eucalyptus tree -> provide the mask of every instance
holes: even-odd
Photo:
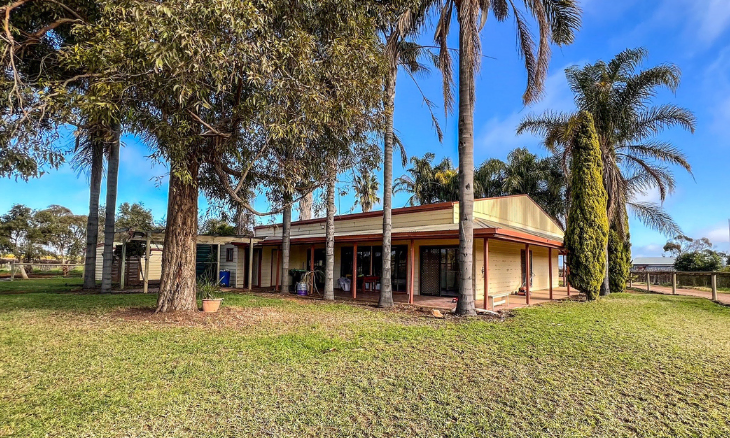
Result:
[[[308,220],[312,218],[313,209],[314,205],[314,196],[313,192],[305,193],[299,202],[298,207],[299,215],[298,220]]]
[[[674,92],[679,88],[681,72],[674,64],[664,64],[638,71],[648,53],[643,49],[626,49],[608,62],[601,61],[581,67],[575,66],[566,69],[566,77],[574,96],[577,111],[586,111],[593,117],[603,160],[603,183],[608,195],[607,212],[611,225],[623,240],[629,232],[627,210],[649,227],[671,236],[679,234],[680,229],[659,204],[638,200],[640,195],[650,190],[658,190],[661,203],[675,189],[675,180],[669,166],[678,166],[691,174],[691,167],[683,153],[670,143],[654,139],[656,135],[667,128],[679,127],[694,133],[695,117],[690,111],[672,104],[653,105],[652,101],[662,87]],[[546,147],[566,162],[572,157],[571,140],[575,130],[577,113],[561,113],[549,111],[541,115],[526,117],[518,128],[518,133],[531,132],[542,136]],[[601,294],[609,293],[609,268],[607,264]]]
[[[379,118],[382,101],[382,71],[373,19],[369,14],[369,3],[354,0],[292,3],[283,1],[262,1],[243,3],[231,0],[196,2],[177,0],[160,3],[137,0],[125,0],[106,4],[101,21],[90,29],[87,43],[73,54],[78,61],[90,63],[101,71],[97,83],[123,86],[123,102],[128,103],[131,128],[143,133],[154,148],[154,157],[168,162],[171,170],[166,231],[158,312],[195,309],[195,245],[197,230],[197,199],[200,191],[229,199],[255,215],[275,214],[281,211],[258,212],[250,203],[246,195],[254,185],[272,195],[282,181],[281,148],[308,162],[317,162],[317,141],[324,131],[335,132],[349,126],[371,125]],[[323,178],[322,174],[302,175],[302,179]],[[291,207],[292,198],[283,205]]]
[[[435,35],[436,41],[440,47],[440,67],[444,74],[444,97],[447,107],[452,98],[452,66],[450,52],[447,42],[452,15],[456,16],[459,26],[458,110],[459,152],[459,207],[460,211],[459,228],[459,297],[456,312],[461,315],[475,315],[473,287],[473,204],[474,196],[473,119],[475,96],[475,74],[479,69],[482,56],[480,34],[490,11],[500,23],[513,14],[516,26],[519,54],[524,58],[527,75],[527,84],[523,99],[525,105],[534,102],[541,96],[550,58],[550,42],[560,45],[571,43],[580,24],[580,10],[575,0],[526,0],[522,2],[524,9],[518,8],[515,0],[443,0]],[[539,42],[536,47],[526,18],[528,14],[534,18],[539,31]]]

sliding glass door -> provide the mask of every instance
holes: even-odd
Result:
[[[424,295],[439,296],[458,296],[458,291],[459,272],[458,259],[458,247],[421,247],[420,254],[420,294]]]

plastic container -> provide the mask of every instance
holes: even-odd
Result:
[[[339,278],[338,281],[340,288],[345,292],[349,292],[351,289],[351,280],[347,278]]]
[[[230,271],[228,270],[224,270],[219,272],[219,284],[222,286],[226,287],[230,287]]]
[[[307,283],[303,282],[299,282],[296,286],[296,291],[297,295],[303,296],[307,296],[308,288]]]

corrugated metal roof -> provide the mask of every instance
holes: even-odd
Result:
[[[564,238],[551,234],[513,226],[507,226],[503,224],[481,218],[475,218],[474,223],[474,229],[489,229],[493,228],[517,231],[546,239],[562,242]],[[421,226],[401,227],[396,227],[392,229],[392,234],[444,231],[459,231],[459,223],[450,223],[448,224],[438,224]],[[382,228],[374,229],[363,229],[358,231],[338,232],[335,226],[335,238],[347,236],[361,236],[382,234]],[[309,239],[326,238],[325,228],[323,227],[321,232],[298,236],[291,238],[292,242],[302,239]],[[281,236],[269,236],[263,241],[276,241],[281,240]]]

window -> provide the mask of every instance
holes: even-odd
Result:
[[[234,248],[227,248],[226,251],[226,261],[228,262],[232,262],[234,259]]]
[[[395,245],[391,247],[391,280],[393,287],[393,291],[406,292],[407,263],[408,247],[405,245]],[[380,277],[382,273],[382,246],[358,246],[358,275],[363,275],[368,276],[372,275]],[[342,247],[341,250],[340,277],[347,277],[352,275],[353,247]]]

